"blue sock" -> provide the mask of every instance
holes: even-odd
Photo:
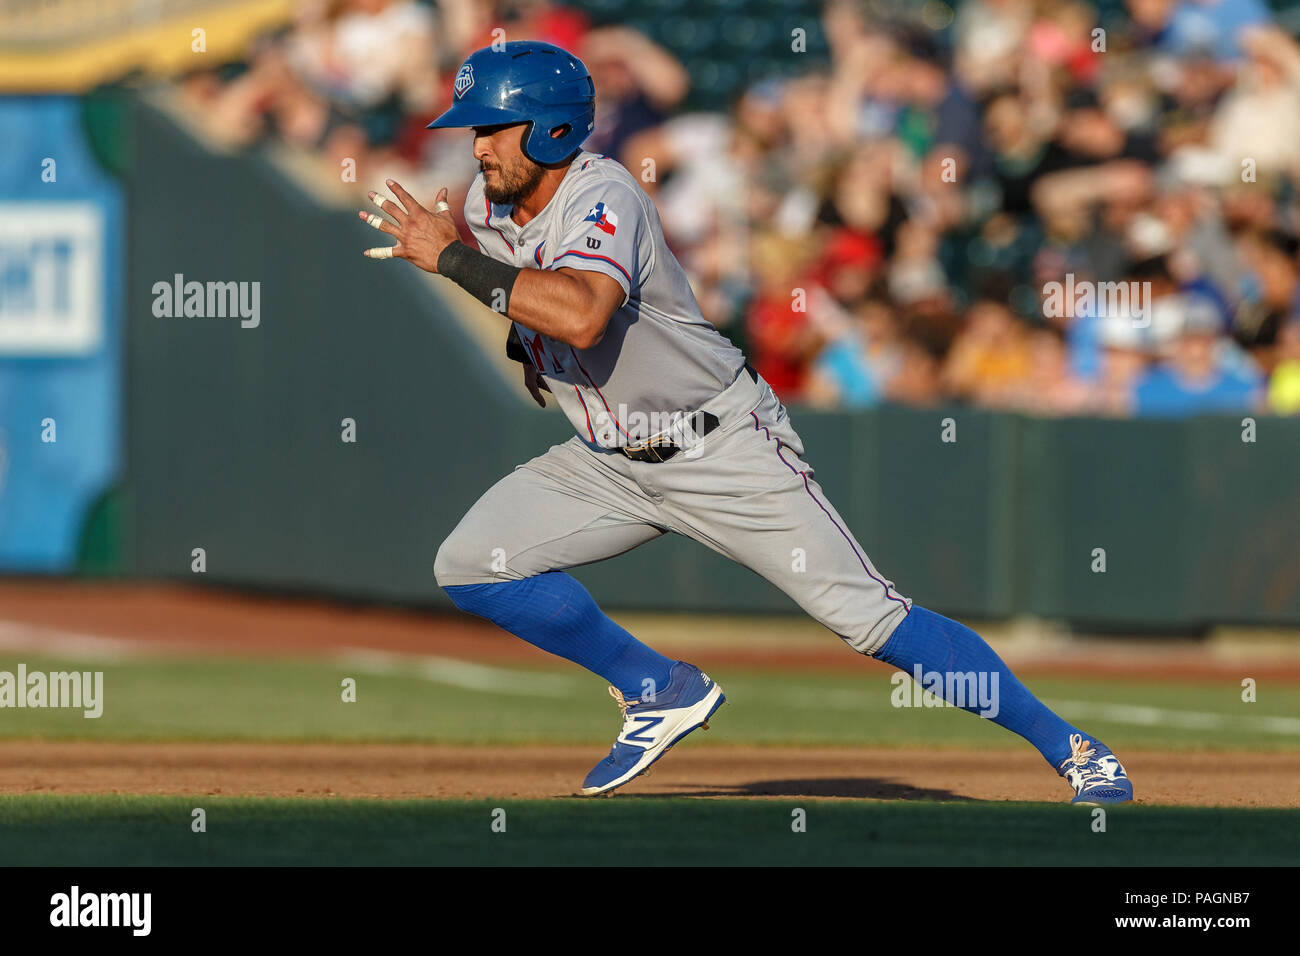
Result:
[[[1063,720],[1032,695],[984,640],[971,629],[955,621],[915,605],[874,657],[913,675],[918,665],[923,672],[987,674],[986,685],[991,690],[994,673],[997,680],[997,714],[988,718],[995,723],[1020,735],[1033,744],[1055,770],[1070,754],[1069,735],[1081,732]],[[981,705],[976,701],[962,708],[979,713]]]
[[[674,661],[646,646],[604,614],[584,587],[568,573],[552,571],[519,580],[443,587],[459,609],[485,618],[535,646],[579,664],[604,678],[629,700],[640,698],[648,689],[643,681],[654,680],[653,688],[667,688]]]

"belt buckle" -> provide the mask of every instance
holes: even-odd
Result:
[[[665,462],[682,450],[682,445],[662,438],[662,434],[654,438],[648,439],[636,445],[628,446],[619,446],[619,450],[630,460],[646,462]],[[719,417],[703,410],[697,410],[684,418],[688,442],[698,441],[709,434],[720,425]]]
[[[680,449],[677,445],[670,443],[657,443],[648,441],[634,446],[620,446],[620,450],[629,460],[652,463],[666,461],[675,455]]]

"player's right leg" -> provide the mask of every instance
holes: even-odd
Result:
[[[616,556],[665,533],[653,502],[635,482],[571,439],[506,475],[478,500],[442,545],[435,561],[435,577],[459,609],[488,619],[539,648],[573,661],[607,679],[624,715],[624,726],[609,755],[589,773],[582,790],[589,795],[613,790],[643,772],[681,738],[702,725],[724,700],[721,689],[695,666],[657,654],[605,615],[582,585],[564,570]]]

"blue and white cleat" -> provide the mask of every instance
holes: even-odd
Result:
[[[658,692],[653,700],[626,700],[618,689],[610,686],[610,693],[618,703],[624,718],[623,727],[609,754],[590,771],[583,783],[582,794],[588,796],[606,793],[622,786],[644,772],[676,743],[697,728],[708,728],[707,720],[726,700],[721,688],[698,668],[679,660],[673,665],[668,686]]]
[[[1071,734],[1070,741],[1072,754],[1060,765],[1059,772],[1074,789],[1076,796],[1071,800],[1072,804],[1091,805],[1110,804],[1131,802],[1133,798],[1133,787],[1123,767],[1111,751],[1102,744],[1089,740],[1078,734]]]

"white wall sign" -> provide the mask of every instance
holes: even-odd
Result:
[[[83,355],[95,350],[102,340],[104,317],[102,286],[104,220],[101,210],[91,202],[0,202],[0,356],[50,356]]]

